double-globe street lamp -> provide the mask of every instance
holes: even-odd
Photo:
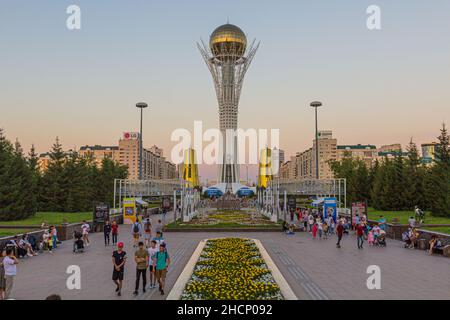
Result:
[[[138,102],[140,103],[136,103],[136,107],[140,109],[140,131],[139,142],[140,146],[139,151],[139,180],[142,180],[142,166],[143,160],[142,162],[143,148],[142,128],[143,124],[143,109],[148,107],[148,105],[147,104],[143,102]]]
[[[317,113],[317,109],[322,106],[322,103],[318,101],[313,101],[315,102],[311,102],[310,106],[314,108],[315,108],[315,144],[316,150],[315,154],[316,174],[316,179],[319,179],[319,151],[318,132],[318,124]]]

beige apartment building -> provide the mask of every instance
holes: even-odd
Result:
[[[79,153],[83,156],[92,156],[95,161],[99,166],[104,158],[109,158],[123,165],[128,167],[128,179],[134,180],[139,178],[139,147],[140,149],[139,133],[131,132],[125,132],[120,140],[118,146],[85,146],[81,147]],[[163,156],[163,149],[160,148],[154,145],[149,149],[143,148],[142,163],[142,169],[143,179],[174,179],[177,177],[176,166],[168,161]]]
[[[337,160],[339,161],[347,157],[363,160],[367,167],[371,167],[374,161],[378,155],[378,151],[375,145],[364,145],[359,144],[355,145],[337,145]]]
[[[337,139],[333,139],[332,135],[332,131],[326,130],[328,131],[319,131],[318,134],[319,162],[319,179],[331,179],[335,177],[331,169],[329,162],[337,160]],[[312,177],[316,178],[316,139],[313,143],[312,154],[312,166],[311,164]]]
[[[103,159],[108,158],[114,161],[117,161],[119,148],[116,146],[102,146],[98,145],[92,146],[85,145],[85,146],[80,147],[79,154],[80,156],[85,157],[92,157],[96,164],[98,168],[99,167],[101,166]]]
[[[284,179],[310,179],[316,177],[316,166],[315,162],[316,154],[316,142],[314,138],[313,143],[313,147],[298,153],[288,161],[281,166],[281,172],[280,177]],[[329,162],[337,160],[337,139],[332,138],[332,131],[326,130],[328,131],[319,131],[318,135],[319,161],[319,179],[332,179],[334,176],[330,166]]]

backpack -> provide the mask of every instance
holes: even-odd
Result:
[[[139,225],[135,223],[133,228],[133,232],[135,233],[139,233]]]

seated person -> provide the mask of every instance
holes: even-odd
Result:
[[[434,248],[438,248],[442,246],[440,241],[439,240],[436,235],[432,235],[432,236],[429,242],[429,246],[430,246],[429,250],[429,254],[432,255],[433,251]]]
[[[409,235],[410,243],[410,244],[409,248],[414,249],[415,246],[417,242],[419,235],[419,233],[416,228],[412,228]]]
[[[290,224],[287,231],[285,232],[289,235],[293,235],[294,233],[294,224]]]
[[[285,221],[282,226],[282,230],[283,232],[287,232],[289,228],[289,226],[288,222]]]
[[[52,237],[49,231],[50,230],[45,230],[44,235],[43,233],[42,249],[44,250],[48,250],[51,254],[52,252],[53,244]]]
[[[20,258],[24,257],[27,255],[27,251],[23,244],[20,243],[20,239],[18,235],[16,235],[13,240],[12,238],[9,243],[9,244],[13,246],[14,247],[15,255]]]
[[[25,250],[26,250],[26,254],[30,257],[33,256],[37,255],[36,254],[32,248],[32,247],[28,240],[28,236],[27,234],[23,234],[21,239],[19,241],[19,247],[20,247]]]
[[[74,239],[75,239],[73,247],[73,251],[74,253],[79,252],[83,252],[84,250],[84,242],[82,239],[83,236],[81,232],[75,231],[74,232]]]

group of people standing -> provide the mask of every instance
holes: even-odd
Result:
[[[155,227],[156,236],[152,238],[152,232],[153,226],[150,218],[146,218],[141,223],[138,218],[131,226],[131,233],[133,240],[133,248],[137,248],[134,253],[134,259],[136,266],[136,271],[135,288],[133,295],[138,296],[140,284],[142,278],[142,292],[145,293],[147,289],[152,289],[156,288],[158,283],[158,288],[161,295],[165,294],[164,289],[166,276],[170,263],[170,257],[167,248],[166,242],[163,236],[163,225],[160,219]],[[124,250],[124,243],[120,241],[117,245],[117,249],[113,251],[112,257],[113,269],[112,279],[116,286],[115,290],[118,296],[121,296],[124,278],[125,266],[127,259],[127,254]],[[147,286],[147,269],[149,274],[149,286]]]
[[[350,221],[345,217],[341,217],[337,219],[332,215],[325,216],[316,209],[298,209],[290,211],[291,224],[285,222],[282,229],[288,234],[293,234],[293,229],[295,217],[300,228],[310,233],[313,239],[327,239],[335,233],[337,236],[336,248],[341,248],[341,241],[344,234],[349,234],[349,230],[354,230],[357,240],[357,248],[362,250],[365,240],[371,246],[375,245],[386,246],[384,241],[386,233],[385,231],[386,219],[381,215],[377,223],[371,226],[368,221],[366,214],[361,215],[355,214]]]

